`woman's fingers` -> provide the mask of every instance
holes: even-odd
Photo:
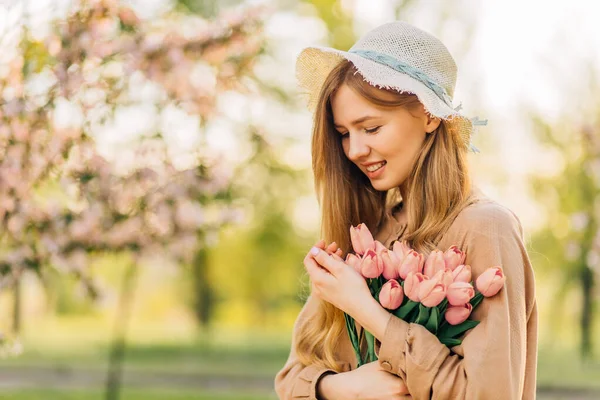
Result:
[[[331,254],[331,258],[332,256],[335,260],[339,261],[344,262],[343,258],[340,257],[337,253],[338,252]]]
[[[325,250],[329,253],[331,254],[335,252],[338,248],[338,247],[335,241],[330,244],[329,244]]]
[[[320,249],[313,248],[309,254],[315,259],[318,264],[332,274],[335,275],[339,274],[342,270],[341,258],[337,259],[325,252]]]
[[[322,249],[315,247],[313,247],[305,257],[303,261],[308,273],[310,274],[312,279],[319,279],[320,276],[330,275],[331,271],[330,263],[334,262],[331,256]],[[325,263],[326,261],[327,265],[321,264],[320,260]]]
[[[337,254],[339,258],[340,257],[342,256],[343,252],[338,246],[336,242],[334,241],[332,242],[328,245],[326,245],[326,242],[322,239],[315,244],[315,247],[317,247],[321,249],[326,251],[329,254]]]

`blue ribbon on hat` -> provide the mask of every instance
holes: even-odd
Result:
[[[452,107],[452,100],[449,96],[444,88],[432,80],[428,75],[416,68],[410,65],[400,61],[388,55],[370,50],[360,50],[350,50],[349,53],[353,53],[370,60],[387,66],[399,72],[406,74],[419,81],[434,92],[440,99],[450,107]]]
[[[473,126],[473,131],[471,135],[471,138],[476,132],[476,126],[486,126],[488,121],[487,119],[485,120],[479,120],[478,116],[475,117],[470,119],[471,122]],[[470,144],[470,148],[473,153],[480,153],[480,150],[470,141],[469,146]],[[460,106],[456,108],[459,108],[460,110]]]
[[[408,75],[422,83],[431,90],[446,104],[452,109],[452,100],[445,89],[431,79],[428,75],[416,68],[410,65],[400,61],[388,55],[370,50],[358,50],[349,50],[349,53],[360,55],[362,57],[387,66],[397,71]],[[475,117],[470,119],[473,126],[473,134],[476,126],[482,126],[487,125],[488,120],[479,120],[479,117]],[[471,143],[469,143],[470,149],[473,153],[480,153],[480,150]],[[463,105],[461,104],[455,108],[453,108],[456,112],[459,112]]]

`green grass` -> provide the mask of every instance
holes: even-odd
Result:
[[[595,389],[600,390],[600,359],[591,360],[587,362],[581,362],[576,351],[555,351],[541,350],[538,356],[538,387]]]
[[[270,345],[260,341],[249,341],[242,344],[229,345],[199,341],[194,343],[180,344],[171,343],[143,344],[133,344],[128,347],[125,367],[127,371],[144,371],[187,374],[200,374],[207,373],[230,377],[248,377],[273,378],[275,374],[284,364],[289,352],[288,344],[282,343]],[[588,363],[581,362],[576,351],[562,350],[551,350],[542,348],[539,353],[538,366],[538,387],[546,389],[561,388],[571,388],[600,390],[600,356]],[[25,352],[17,358],[0,361],[0,367],[6,368],[15,367],[40,366],[75,369],[80,367],[105,372],[108,348],[105,344],[90,344],[69,348],[57,346],[33,345],[25,344]],[[121,400],[154,399],[208,399],[221,400],[232,399],[243,400],[268,399],[268,393],[251,396],[244,392],[227,394],[202,392],[187,387],[182,391],[169,391],[154,389],[145,390],[126,388]],[[0,399],[28,400],[33,399],[99,400],[103,399],[101,390],[97,388],[89,392],[81,390],[62,391],[56,390],[18,390],[0,389]]]
[[[227,400],[259,400],[276,399],[276,396],[270,397],[266,397],[263,395],[248,395],[240,393],[217,393],[205,392],[201,393],[188,391],[141,390],[125,389],[121,396],[121,400]],[[9,400],[104,400],[104,393],[97,391],[71,390],[60,390],[46,389],[42,390],[22,389],[23,390],[1,391],[2,399]]]
[[[204,342],[194,344],[180,344],[130,345],[126,352],[126,366],[127,370],[146,371],[175,371],[183,373],[200,373],[207,372],[229,376],[247,376],[251,370],[251,376],[271,376],[284,364],[290,349],[281,345],[277,346],[255,345],[233,346],[211,345]],[[86,348],[50,348],[26,345],[24,353],[17,357],[4,360],[0,360],[0,366],[29,366],[27,365],[66,367],[82,367],[90,369],[105,369],[107,362],[109,348],[105,345],[91,345]]]

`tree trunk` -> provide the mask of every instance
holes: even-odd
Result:
[[[581,345],[580,350],[582,359],[585,360],[590,358],[592,354],[592,340],[593,304],[593,290],[594,284],[593,280],[594,278],[593,271],[588,267],[584,265],[581,272],[582,298],[582,310],[580,323],[581,325]]]
[[[204,246],[198,249],[194,257],[192,268],[193,281],[195,297],[194,298],[194,313],[198,322],[202,327],[206,327],[210,326],[213,314],[214,304],[214,295],[210,283],[208,271],[208,249]]]
[[[112,340],[110,352],[106,385],[106,400],[118,400],[120,396],[121,385],[123,372],[123,365],[125,357],[126,341],[126,336],[128,325],[130,320],[136,286],[136,279],[138,275],[138,266],[136,262],[131,262],[126,269],[123,279],[117,313],[116,315],[114,335]]]
[[[21,277],[15,279],[14,286],[14,294],[13,311],[12,315],[13,319],[12,324],[12,330],[14,335],[17,336],[21,331],[21,326],[22,296],[22,292]]]

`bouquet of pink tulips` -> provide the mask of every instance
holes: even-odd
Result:
[[[486,297],[495,296],[504,285],[505,279],[501,266],[496,266],[488,269],[478,277],[474,286],[471,280],[471,266],[463,264],[467,255],[454,245],[445,251],[437,250],[432,251],[427,258],[411,248],[404,242],[395,242],[392,249],[388,249],[375,239],[364,223],[350,229],[351,239],[354,253],[348,253],[345,262],[365,278],[372,294],[382,306],[403,320],[422,325],[439,338],[440,342],[450,347],[461,344],[460,336],[480,322],[468,319],[473,309]],[[359,339],[354,321],[349,315],[345,314],[347,328],[359,365],[376,360],[373,335],[363,330],[368,348],[367,360],[363,360],[360,352]]]

